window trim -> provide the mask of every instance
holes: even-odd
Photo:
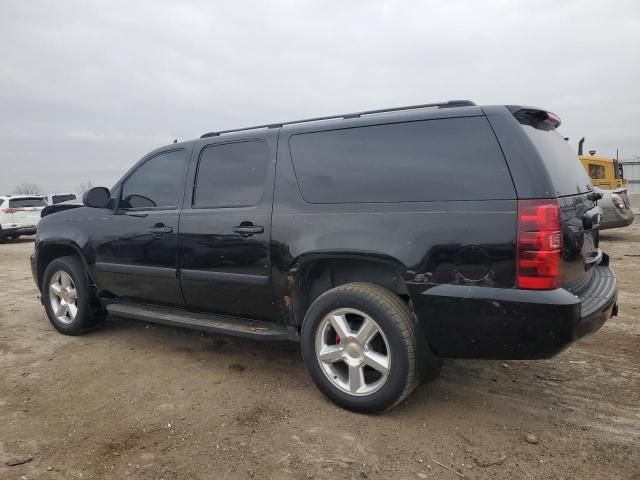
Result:
[[[269,176],[268,166],[271,158],[269,150],[269,145],[267,141],[261,138],[251,138],[249,139],[235,140],[216,143],[210,143],[203,146],[200,150],[196,164],[191,193],[191,197],[190,208],[194,210],[218,209],[254,208],[262,203],[266,190],[266,182]],[[266,164],[265,177],[263,180],[263,188],[261,196],[255,203],[246,205],[225,205],[221,206],[212,204],[196,205],[196,197],[199,175],[200,166],[203,154],[207,148],[236,144],[250,143],[257,142],[261,143],[265,146],[266,158]]]
[[[130,212],[153,211],[168,211],[180,209],[182,201],[179,198],[178,205],[172,206],[150,207],[143,207],[127,208],[121,207],[122,197],[124,186],[129,179],[133,175],[144,165],[155,158],[161,155],[180,151],[185,152],[185,156],[183,160],[183,171],[182,175],[184,179],[188,156],[186,149],[181,147],[182,148],[175,148],[158,152],[144,159],[138,163],[133,170],[128,173],[112,190],[119,189],[119,191],[114,210],[116,212]],[[182,196],[184,196],[184,185],[182,191]]]

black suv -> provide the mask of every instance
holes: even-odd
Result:
[[[478,106],[467,100],[363,112],[204,134],[201,138],[162,147],[142,158],[111,190],[99,186],[84,194],[83,205],[50,206],[43,211],[32,261],[33,274],[50,321],[63,334],[78,334],[95,326],[106,314],[257,339],[300,341],[304,362],[318,388],[337,404],[359,412],[376,412],[399,403],[421,382],[436,377],[442,358],[531,359],[551,357],[580,337],[599,328],[617,309],[617,284],[607,256],[598,247],[599,199],[576,155],[555,129],[561,123],[556,115],[537,108],[517,106]]]

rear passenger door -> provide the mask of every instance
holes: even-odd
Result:
[[[270,280],[270,246],[271,216],[277,132],[267,131],[248,138],[235,140],[225,137],[208,139],[196,146],[189,176],[189,183],[192,187],[187,196],[180,221],[179,248],[180,275],[183,294],[188,308],[198,311],[267,320],[274,318]]]

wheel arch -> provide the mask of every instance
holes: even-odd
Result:
[[[42,279],[46,268],[54,259],[62,257],[72,255],[79,257],[86,273],[89,278],[90,283],[93,283],[89,273],[88,263],[82,249],[74,242],[70,240],[51,240],[43,242],[38,245],[37,258],[37,277],[39,290],[42,283]]]
[[[347,283],[358,282],[366,282],[376,284],[396,294],[406,302],[410,302],[409,291],[404,279],[408,268],[400,261],[390,256],[376,254],[347,252],[314,252],[303,256],[297,259],[287,277],[290,290],[290,310],[292,324],[297,327],[301,326],[309,306],[323,293],[330,289]]]

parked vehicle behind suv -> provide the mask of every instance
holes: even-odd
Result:
[[[23,235],[34,235],[40,218],[41,212],[47,204],[45,198],[41,196],[25,195],[15,195],[11,196],[0,196],[0,243],[4,242],[7,238],[15,239]]]
[[[551,357],[582,336],[598,329],[617,309],[617,284],[607,256],[598,247],[599,199],[576,155],[556,131],[560,119],[544,110],[518,106],[477,106],[465,100],[365,112],[204,134],[201,138],[160,148],[146,155],[111,189],[97,187],[84,194],[84,207],[52,206],[43,214],[31,266],[49,319],[58,332],[75,335],[96,326],[107,314],[264,340],[299,340],[305,365],[319,389],[342,408],[371,413],[398,404],[421,382],[436,377],[441,358],[532,359]]]
[[[593,188],[603,195],[597,204],[603,209],[603,217],[600,230],[625,227],[631,225],[635,219],[631,206],[626,187],[612,190],[602,189],[595,187]]]
[[[77,198],[76,194],[72,193],[52,193],[47,195],[47,201],[49,205],[54,205],[65,202],[72,201],[76,200]]]

